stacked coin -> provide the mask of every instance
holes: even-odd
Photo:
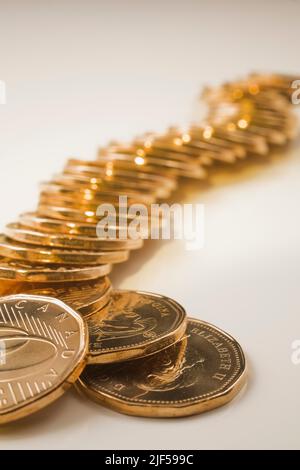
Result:
[[[16,294],[0,299],[0,378],[1,382],[0,397],[0,423],[6,423],[26,416],[40,409],[53,401],[78,379],[86,363],[88,364],[76,385],[79,391],[104,405],[121,412],[137,416],[164,417],[186,416],[220,406],[228,402],[239,392],[246,380],[246,367],[244,355],[241,348],[235,340],[220,330],[204,322],[187,318],[184,310],[176,301],[156,294],[128,291],[114,291],[108,305],[85,319],[61,301],[49,297],[38,295],[27,287],[29,294]],[[78,308],[78,297],[66,296],[62,288],[59,295],[83,313],[95,307],[95,300],[88,296],[84,310]],[[14,287],[15,292],[22,291],[22,287]],[[46,289],[46,294],[53,293]]]
[[[17,220],[7,225],[0,237],[0,292],[3,297],[0,302],[0,422],[6,422],[31,413],[61,394],[67,385],[76,381],[85,363],[89,363],[77,385],[78,389],[105,405],[126,413],[145,416],[180,416],[199,412],[223,404],[234,396],[245,381],[245,361],[241,348],[231,337],[203,321],[187,319],[183,308],[171,299],[141,292],[113,291],[108,275],[112,265],[128,260],[129,251],[141,248],[149,233],[149,224],[160,227],[163,221],[148,215],[152,204],[171,197],[182,177],[201,180],[209,177],[211,167],[232,164],[253,155],[267,155],[275,145],[284,145],[296,135],[296,122],[291,110],[292,76],[252,74],[246,79],[205,90],[203,95],[208,107],[207,119],[184,129],[173,127],[163,134],[148,134],[136,138],[128,144],[114,142],[100,150],[96,160],[88,161],[73,158],[68,160],[62,172],[41,185],[40,198],[35,212],[21,214]],[[131,237],[127,227],[135,221],[137,213],[142,223]]]

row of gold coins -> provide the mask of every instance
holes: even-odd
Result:
[[[48,403],[65,389],[66,377],[62,370],[63,360],[59,365],[61,372],[52,373],[51,380],[46,381],[44,367],[50,360],[39,343],[25,341],[23,335],[43,338],[52,344],[56,358],[59,346],[68,360],[69,383],[74,382],[83,368],[77,365],[89,362],[78,383],[78,388],[103,404],[127,413],[146,416],[179,416],[196,413],[225,403],[237,393],[245,379],[245,361],[241,348],[232,338],[211,325],[187,318],[184,309],[171,299],[141,292],[113,291],[108,275],[112,264],[127,261],[130,251],[141,248],[148,233],[141,230],[135,240],[123,234],[134,215],[124,210],[124,197],[127,205],[141,205],[148,208],[155,202],[170,198],[182,178],[207,179],[211,167],[232,164],[253,155],[266,155],[275,146],[283,146],[296,135],[296,121],[291,110],[291,84],[293,77],[278,75],[252,75],[245,80],[226,84],[215,89],[206,89],[203,94],[208,106],[207,121],[183,129],[171,128],[164,134],[149,134],[135,139],[129,144],[113,143],[100,151],[96,161],[70,159],[62,172],[41,185],[40,199],[36,212],[22,214],[15,222],[8,224],[0,238],[0,263],[1,295],[8,296],[1,300],[0,318],[5,338],[13,338],[12,373],[1,393],[0,421],[16,419],[40,408],[40,402]],[[47,323],[43,323],[47,305],[58,305],[49,297],[63,302],[82,316],[70,313],[73,322],[85,321],[78,328],[66,329],[60,315],[53,317],[47,316]],[[108,222],[106,230],[115,234],[114,239],[96,231],[105,214],[98,211],[101,204],[111,205],[115,208],[117,219]],[[33,370],[38,373],[33,382],[29,371],[24,380],[18,375],[15,359],[21,350],[23,363],[25,346]],[[152,221],[146,215],[147,227]],[[74,354],[70,354],[70,340]],[[160,217],[154,222],[160,225]],[[74,339],[76,329],[78,343]]]

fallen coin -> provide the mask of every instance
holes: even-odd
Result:
[[[216,408],[225,404],[234,398],[246,382],[246,366],[244,354],[239,344],[230,336],[219,329],[205,322],[199,320],[189,319],[186,337],[181,341],[154,355],[144,358],[117,364],[93,365],[87,366],[77,383],[77,387],[89,397],[107,407],[129,415],[151,417],[179,417],[193,415]]]

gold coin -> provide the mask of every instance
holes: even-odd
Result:
[[[111,302],[101,311],[88,319],[88,326],[90,335],[89,358],[89,363],[104,363],[117,362],[139,357],[143,357],[152,354],[169,346],[179,340],[184,335],[186,327],[186,314],[183,308],[173,300],[156,294],[134,291],[113,291]]]
[[[138,155],[131,152],[125,153],[127,152],[122,153],[117,150],[118,146],[113,145],[99,150],[97,158],[97,165],[105,169],[105,171],[112,171],[116,172],[123,171],[136,173],[137,175],[141,174],[148,175],[152,178],[162,177],[166,179],[176,180],[180,176],[175,168],[170,165],[164,165],[157,159],[150,160],[145,158],[144,154]]]
[[[161,137],[152,135],[137,139],[132,143],[134,144],[109,147],[109,152],[128,155],[133,155],[153,158],[166,159],[173,163],[176,167],[181,164],[183,164],[184,169],[188,166],[198,167],[195,157],[196,154],[191,151],[189,152],[184,152],[183,147],[173,143],[173,138],[168,136],[168,134],[165,134]],[[162,143],[162,138],[164,139],[164,143]],[[162,145],[158,145],[160,141]]]
[[[188,152],[193,155],[195,160],[201,163],[204,156],[214,161],[228,163],[234,163],[236,160],[234,153],[232,151],[216,149],[204,149],[205,145],[195,140],[191,140],[190,142],[183,145],[181,152]],[[161,150],[165,152],[167,151],[167,144],[161,144],[162,148],[164,145],[166,148]]]
[[[167,176],[157,173],[157,169],[152,173],[147,166],[146,171],[137,163],[130,168],[126,168],[118,167],[117,162],[114,162],[107,159],[105,162],[96,160],[97,161],[87,161],[75,159],[69,159],[64,169],[64,173],[73,175],[74,174],[82,175],[86,174],[91,177],[100,176],[104,176],[113,180],[115,178],[119,178],[132,181],[138,184],[144,183],[145,184],[150,184],[155,187],[159,186],[168,188],[170,190],[176,189],[177,185],[177,179],[169,174]],[[101,151],[100,149],[100,154],[103,152],[107,152],[107,150]]]
[[[60,283],[43,283],[21,282],[3,281],[0,286],[0,295],[24,294],[35,295],[57,298],[75,310],[86,318],[101,310],[109,302],[112,291],[112,286],[108,277],[103,277],[98,279],[78,282],[68,283],[64,285]]]
[[[61,266],[37,264],[25,262],[3,257],[0,256],[0,279],[5,280],[19,282],[36,282],[41,283],[46,282],[48,283],[85,281],[105,276],[111,272],[111,264],[106,264],[86,267],[78,266]]]
[[[125,189],[127,194],[129,190],[130,194],[138,192],[138,194],[145,194],[154,197],[166,198],[170,195],[170,191],[169,187],[161,187],[158,183],[154,184],[153,182],[146,182],[137,178],[131,179],[123,177],[103,177],[96,172],[89,166],[83,166],[78,173],[77,167],[75,171],[66,169],[65,173],[56,175],[51,179],[53,183],[72,187],[77,186],[89,188],[95,191],[103,191],[124,192]]]
[[[231,142],[243,145],[247,152],[254,154],[262,155],[266,155],[268,153],[269,149],[266,141],[267,140],[260,136],[253,136],[248,135],[242,131],[238,130],[229,130],[224,127],[217,127],[219,128],[214,127],[214,135],[218,138],[224,139]]]
[[[88,223],[92,227],[98,224],[102,220],[107,216],[101,216],[97,215],[97,210],[96,206],[78,207],[78,204],[73,204],[73,206],[68,202],[64,205],[53,205],[49,203],[40,202],[38,206],[38,210],[37,212],[39,216],[61,220],[67,221],[71,223],[77,222],[80,223]],[[129,222],[136,216],[128,212],[125,207],[122,209],[116,207],[116,217],[115,217],[117,226],[122,227],[127,227]],[[151,224],[156,223],[155,218],[157,219],[157,223],[159,222],[159,218],[151,214]],[[141,216],[141,219],[150,221],[150,215],[146,217]],[[113,227],[116,225],[110,222],[109,227]]]
[[[232,148],[225,148],[202,139],[196,138],[190,134],[186,133],[182,134],[175,133],[171,130],[166,134],[161,136],[153,137],[153,141],[151,147],[152,151],[161,151],[165,152],[169,151],[176,152],[180,155],[195,159],[201,161],[204,155],[208,157],[212,160],[228,163],[234,163],[236,160],[236,155]]]
[[[0,303],[0,413],[0,423],[5,423],[22,418],[37,411],[51,403],[64,393],[70,385],[76,381],[84,366],[88,347],[88,336],[85,324],[80,315],[60,301],[52,298],[37,296],[17,295],[1,298]]]
[[[41,217],[36,213],[24,213],[19,216],[19,223],[21,227],[31,229],[45,233],[50,233],[72,235],[95,238],[97,235],[97,223],[82,223],[74,221],[67,221],[56,219]],[[123,232],[122,227],[115,225],[109,225],[109,229],[110,228],[116,231],[117,239],[119,236],[121,231]],[[149,232],[141,230],[141,238],[145,238]]]
[[[176,417],[192,415],[216,408],[225,404],[234,398],[246,382],[246,367],[244,354],[240,346],[232,337],[215,327],[202,321],[189,319],[186,338],[181,341],[154,355],[145,358],[118,364],[91,365],[86,367],[77,384],[78,388],[91,398],[105,406],[129,415],[151,417]]]
[[[76,202],[98,205],[104,202],[110,202],[114,204],[119,204],[119,196],[126,196],[129,204],[139,203],[150,204],[156,200],[153,195],[125,189],[121,190],[102,191],[91,189],[88,187],[83,187],[79,185],[74,185],[74,186],[55,183],[45,183],[41,185],[41,196],[55,197]]]
[[[0,256],[1,256],[33,263],[45,263],[63,265],[92,265],[123,262],[127,260],[129,255],[128,251],[116,251],[96,252],[76,250],[71,250],[55,248],[47,248],[42,246],[26,244],[10,240],[3,235],[0,235]]]
[[[124,195],[120,200],[118,195],[108,200],[103,200],[100,202],[81,200],[76,200],[71,198],[58,195],[51,195],[44,193],[40,193],[39,204],[42,205],[54,206],[77,210],[86,213],[94,213],[95,217],[99,211],[99,207],[101,206],[102,211],[109,211],[114,214],[116,211],[116,214],[124,212],[123,218],[133,218],[133,216],[127,216],[128,208],[134,205],[135,210],[144,211],[145,207],[149,214],[151,211],[151,206],[146,204],[128,199],[124,199]],[[105,216],[99,216],[99,220]]]
[[[175,136],[172,134],[168,133],[162,136],[153,137],[151,144],[147,144],[147,149],[145,146],[144,140],[137,141],[141,147],[136,152],[145,152],[145,155],[151,157],[157,157],[166,159],[171,158],[180,161],[191,162],[189,163],[198,168],[196,172],[197,177],[200,178],[199,167],[201,170],[203,179],[207,174],[203,167],[212,164],[214,160],[229,163],[233,163],[235,160],[235,156],[231,149],[220,149],[220,147],[213,146],[206,143],[202,143],[192,139],[190,135],[186,134],[183,136]],[[184,176],[189,176],[188,174],[184,174]],[[188,137],[188,142],[185,141]]]
[[[43,203],[39,203],[38,208],[38,215],[54,219],[65,220],[72,223],[75,222],[83,223],[87,223],[93,226],[99,224],[97,223],[103,218],[99,216],[98,217],[95,209],[91,210],[90,208],[80,208],[80,209],[72,207],[61,206],[53,204]],[[117,221],[119,225],[127,224],[128,218],[127,214],[120,216],[117,211]]]
[[[143,245],[143,240],[140,238],[136,240],[127,239],[123,240],[119,239],[102,239],[95,237],[85,237],[73,235],[58,234],[41,232],[31,229],[25,229],[16,223],[10,223],[4,230],[4,234],[9,238],[16,241],[36,245],[48,247],[60,247],[68,249],[99,251],[130,250],[140,249]]]
[[[211,155],[211,158],[222,162],[222,161],[231,163],[233,161],[240,158],[245,158],[246,153],[242,146],[237,144],[233,144],[220,139],[216,139],[208,132],[205,133],[205,128],[201,127],[192,126],[184,130],[176,127],[171,127],[168,131],[168,136],[172,136],[175,142],[178,138],[180,143],[184,150],[185,146],[195,148],[200,151],[200,155]]]
[[[283,133],[276,130],[258,126],[251,124],[247,127],[247,132],[252,135],[257,135],[261,136],[266,139],[269,144],[276,145],[284,145],[287,141],[287,136]]]
[[[98,161],[107,164],[108,157],[113,162],[117,161],[119,166],[133,166],[134,168],[143,167],[143,172],[147,167],[151,171],[161,173],[162,169],[166,170],[166,174],[170,173],[171,175],[182,176],[191,178],[202,179],[207,175],[201,165],[196,162],[192,164],[187,162],[186,163],[171,159],[169,155],[146,155],[140,156],[136,154],[127,153],[110,153],[104,156],[98,155]]]
[[[187,131],[189,136],[194,140],[198,142],[208,143],[218,148],[222,149],[229,150],[235,154],[236,158],[244,159],[246,157],[247,153],[244,147],[240,144],[234,143],[221,138],[218,138],[213,135],[213,129],[208,129],[204,127],[200,127],[192,126]]]

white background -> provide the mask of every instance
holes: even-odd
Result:
[[[1,205],[1,224],[11,221],[23,210],[34,209],[38,190],[37,184],[62,168],[66,157],[94,158],[98,144],[105,144],[110,138],[123,139],[148,130],[161,130],[171,124],[188,122],[195,114],[197,97],[202,86],[240,77],[253,70],[299,72],[299,31],[300,1],[275,1],[143,1],[118,0],[102,1],[0,1],[0,79],[7,83],[7,105],[0,105]],[[299,294],[300,256],[299,177],[300,163],[298,143],[293,149],[268,159],[257,159],[241,169],[224,172],[207,187],[200,184],[185,190],[187,200],[206,204],[206,246],[198,252],[187,252],[181,242],[150,243],[127,263],[114,269],[113,280],[116,287],[148,290],[169,295],[184,305],[190,315],[212,322],[238,338],[246,352],[251,369],[248,388],[230,405],[206,414],[187,419],[171,420],[139,419],[120,415],[81,398],[73,391],[40,413],[16,424],[3,427],[0,431],[0,448],[70,448],[79,449],[102,448],[116,449],[137,448],[177,449],[192,448],[300,448],[299,422],[300,365],[292,365],[292,341],[300,338],[300,298]]]

